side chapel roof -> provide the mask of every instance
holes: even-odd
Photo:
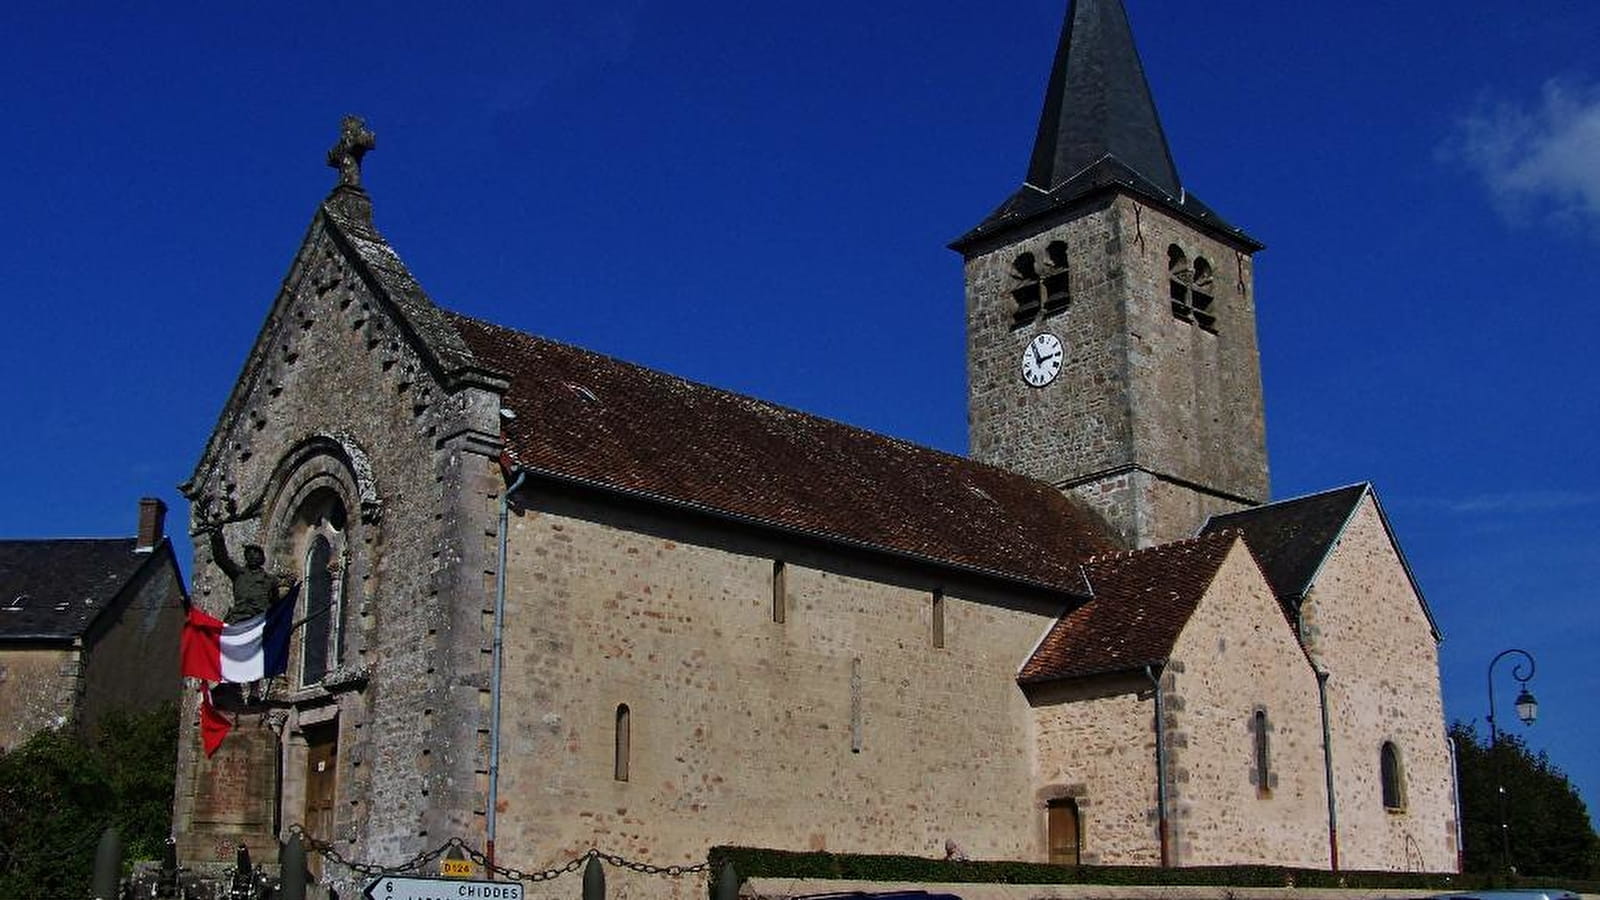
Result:
[[[1095,194],[1119,190],[1138,195],[1253,252],[1263,245],[1223,219],[1185,189],[1177,173],[1121,0],[1073,0],[1067,11],[1049,81],[1026,179],[1020,188],[972,230],[951,244],[957,251]]]
[[[1082,567],[1091,591],[1091,599],[1064,614],[1052,627],[1019,672],[1018,682],[1026,684],[1142,669],[1163,664],[1240,534],[1226,531],[1149,548],[1093,558]]]
[[[136,538],[105,539],[0,540],[0,639],[70,639],[84,634],[102,610],[111,604],[147,562],[157,557],[166,558],[161,550],[136,552]]]
[[[797,533],[939,563],[1075,594],[1084,591],[1078,564],[1115,547],[1100,521],[1048,484],[1018,474],[461,315],[446,314],[479,361],[508,376],[503,433],[509,462],[533,473]]]
[[[1293,622],[1302,601],[1313,586],[1327,556],[1332,552],[1362,500],[1370,495],[1380,520],[1437,640],[1441,634],[1371,484],[1365,482],[1212,517],[1201,529],[1203,534],[1225,531],[1240,531],[1259,562],[1287,617]]]

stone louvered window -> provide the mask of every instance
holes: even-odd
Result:
[[[1214,273],[1212,265],[1203,257],[1196,256],[1191,263],[1188,257],[1181,248],[1174,244],[1168,247],[1169,293],[1173,318],[1192,323],[1209,332],[1217,331],[1217,322],[1214,308]]]
[[[1405,809],[1405,798],[1403,769],[1398,747],[1391,741],[1385,741],[1380,749],[1380,773],[1382,800],[1385,808],[1392,811],[1399,811]]]
[[[624,782],[629,781],[629,776],[631,749],[631,712],[627,704],[621,704],[616,707],[614,741],[614,780]]]
[[[1011,292],[1015,304],[1012,324],[1019,326],[1030,324],[1042,316],[1047,317],[1065,310],[1071,303],[1068,249],[1064,241],[1049,242],[1045,249],[1045,257],[1042,262],[1032,251],[1018,254],[1012,265],[1012,275],[1016,282]]]

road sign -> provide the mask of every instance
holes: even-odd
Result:
[[[471,860],[458,858],[447,858],[440,860],[440,874],[445,877],[456,878],[471,878],[474,873],[474,865]]]
[[[523,885],[519,882],[502,882],[453,878],[378,876],[366,886],[363,896],[369,900],[524,900]]]

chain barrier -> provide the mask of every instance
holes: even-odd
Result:
[[[453,850],[457,850],[490,873],[505,880],[521,882],[539,882],[551,880],[579,870],[591,859],[598,859],[613,866],[648,875],[663,875],[674,878],[710,871],[709,861],[688,865],[673,865],[663,866],[627,859],[619,855],[606,853],[593,848],[561,865],[535,871],[526,871],[490,863],[486,855],[459,838],[452,838],[433,850],[420,852],[401,864],[387,866],[347,860],[331,842],[319,840],[297,824],[289,827],[290,834],[299,837],[308,852],[317,853],[327,860],[368,878],[389,874],[416,872]]]

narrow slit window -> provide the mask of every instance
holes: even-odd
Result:
[[[1382,746],[1380,752],[1380,768],[1382,801],[1385,808],[1392,811],[1399,811],[1405,809],[1405,802],[1402,764],[1397,746],[1391,741],[1386,741]]]
[[[944,648],[946,640],[945,629],[945,595],[942,589],[937,589],[932,593],[931,602],[931,626],[932,644],[934,648]]]
[[[621,704],[616,708],[615,721],[614,756],[614,780],[624,782],[629,780],[631,745],[631,713],[627,704]]]
[[[773,563],[771,587],[772,591],[771,602],[772,622],[781,624],[785,622],[787,605],[786,564],[781,560],[777,560]]]
[[[1273,777],[1270,766],[1270,725],[1265,709],[1257,709],[1254,713],[1252,722],[1253,740],[1253,766],[1252,779],[1257,789],[1258,796],[1266,796],[1270,794],[1273,784]]]

